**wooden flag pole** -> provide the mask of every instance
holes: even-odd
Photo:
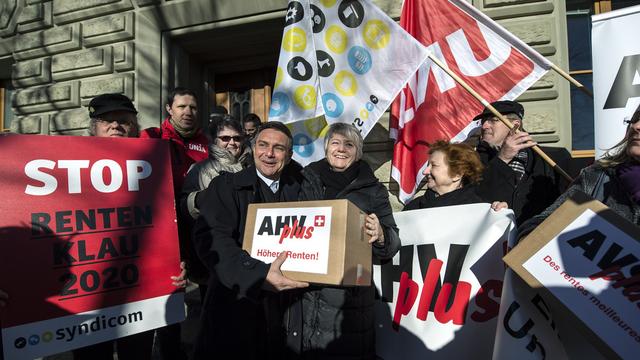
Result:
[[[551,64],[551,68],[567,80],[589,96],[589,97],[593,98],[593,95],[591,91],[582,84],[576,80],[563,70],[561,69],[556,65],[552,63]]]
[[[486,100],[474,90],[462,79],[453,72],[444,64],[430,53],[427,55],[435,64],[441,68],[459,84],[467,91],[487,108],[503,123],[511,130],[513,130],[515,126],[505,117],[499,112]],[[573,178],[561,168],[557,165],[555,161],[548,156],[538,145],[533,145],[532,150],[534,151],[556,171],[568,181],[572,183]],[[515,133],[519,133],[519,129],[515,129]]]

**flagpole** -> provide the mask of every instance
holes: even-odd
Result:
[[[582,84],[576,80],[563,70],[559,68],[556,64],[552,63],[549,64],[551,64],[551,68],[567,80],[574,85],[580,90],[587,94],[589,97],[593,98],[593,95],[591,91]]]
[[[430,53],[429,52],[428,58],[441,68],[468,92],[479,101],[487,108],[503,123],[512,131],[515,127],[510,121],[499,112],[486,100],[474,90],[462,79],[453,72],[444,64]],[[568,181],[572,183],[573,178],[557,165],[557,163],[546,154],[538,145],[534,145],[532,149],[555,170]],[[519,131],[516,127],[515,132],[518,133]]]

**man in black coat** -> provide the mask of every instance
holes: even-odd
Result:
[[[226,358],[251,359],[263,359],[278,355],[281,345],[279,329],[281,322],[276,305],[278,301],[275,293],[285,290],[305,287],[309,284],[291,280],[282,274],[280,267],[287,257],[285,252],[270,265],[251,257],[242,247],[248,204],[255,203],[290,201],[297,201],[301,183],[300,166],[294,163],[290,163],[293,143],[291,133],[284,124],[276,122],[267,122],[259,128],[253,148],[254,165],[236,173],[224,173],[213,180],[197,199],[200,214],[195,231],[195,244],[198,254],[211,273],[209,287],[203,306],[200,331],[196,340],[194,359]]]
[[[539,213],[554,202],[566,187],[567,183],[559,174],[536,153],[531,148],[536,144],[528,133],[523,131],[517,133],[508,129],[489,109],[485,108],[474,120],[480,119],[482,124],[481,133],[481,141],[476,149],[483,163],[486,167],[483,173],[483,178],[478,188],[478,193],[486,202],[501,201],[507,202],[510,208],[514,211],[517,223],[520,224]],[[498,101],[490,104],[495,108],[518,128],[522,126],[524,110],[521,104],[513,101]],[[565,168],[569,158],[568,152],[563,148],[540,148],[560,166]]]

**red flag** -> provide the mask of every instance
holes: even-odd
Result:
[[[552,66],[547,60],[492,20],[462,0],[405,0],[400,25],[428,48],[431,54],[442,61],[485,99],[490,102],[501,100],[514,100],[543,75]],[[423,177],[422,172],[428,159],[428,144],[440,139],[455,141],[464,140],[469,131],[478,125],[471,123],[471,119],[482,111],[484,106],[436,65],[428,59],[408,83],[392,105],[391,114],[391,135],[395,140],[392,168],[392,176],[400,185],[400,200],[404,202],[412,197]]]

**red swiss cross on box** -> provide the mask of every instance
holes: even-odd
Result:
[[[323,215],[316,215],[314,221],[314,226],[317,227],[323,227],[325,223],[325,216]]]

